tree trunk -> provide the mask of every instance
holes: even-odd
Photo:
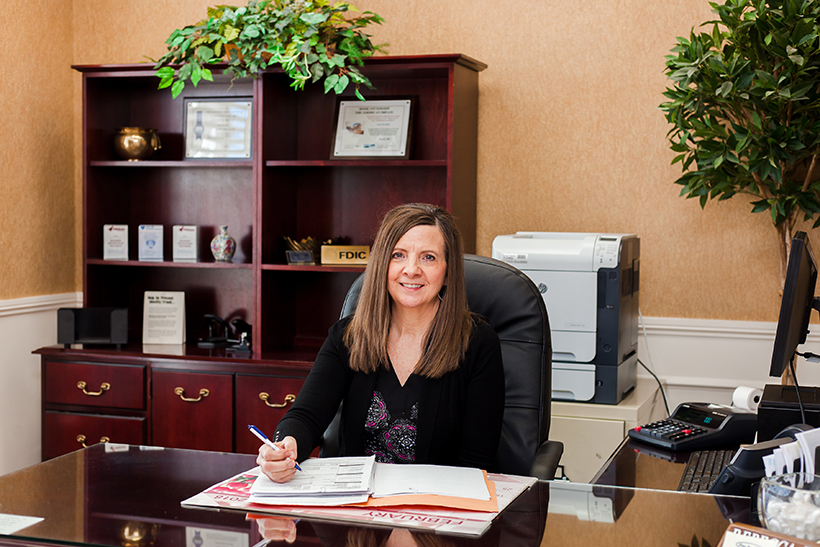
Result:
[[[794,228],[797,218],[797,213],[793,212],[780,224],[775,226],[778,234],[780,250],[780,272],[781,282],[779,294],[782,298],[786,275],[791,244],[794,233]],[[787,366],[781,377],[781,385],[794,385],[795,383],[790,370]],[[792,360],[794,360],[795,373],[796,375],[796,356],[792,356]]]
[[[781,286],[780,293],[782,297],[782,289],[785,283],[785,278],[786,274],[791,243],[793,236],[793,230],[794,222],[791,218],[787,218],[785,221],[775,227],[777,231],[778,235],[780,250],[780,268]]]

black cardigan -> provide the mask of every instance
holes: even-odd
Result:
[[[500,345],[496,333],[484,321],[476,320],[468,349],[458,368],[437,379],[424,378],[419,408],[415,463],[464,466],[491,469],[500,438],[504,407],[504,377]],[[279,423],[275,435],[277,441],[289,435],[297,440],[299,461],[304,460],[319,443],[322,435],[338,410],[340,403],[344,402],[341,426],[341,456],[364,456],[364,426],[378,374],[351,371],[349,364],[349,353],[342,340],[344,330],[351,318],[344,318],[332,327],[293,406]]]

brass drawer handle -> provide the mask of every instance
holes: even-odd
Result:
[[[92,396],[99,396],[103,394],[103,393],[111,388],[111,385],[107,382],[103,382],[100,386],[100,391],[96,392],[90,392],[86,390],[88,384],[84,381],[77,381],[77,388],[81,389],[85,395]]]
[[[87,448],[87,444],[86,446],[85,442],[87,439],[85,435],[81,434],[76,436],[76,441],[81,444],[83,448]],[[102,443],[106,443],[110,442],[110,438],[106,436],[102,436],[99,442]]]
[[[195,399],[193,398],[186,398],[184,395],[184,388],[180,387],[176,387],[173,392],[180,397],[183,401],[192,403],[201,401],[205,397],[209,396],[210,392],[207,388],[203,388],[199,390],[199,397]]]
[[[296,396],[292,394],[287,394],[284,399],[283,403],[279,404],[269,402],[270,395],[266,392],[259,393],[259,398],[264,401],[267,406],[274,408],[285,408],[288,404],[296,400]]]

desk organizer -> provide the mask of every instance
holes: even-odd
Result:
[[[72,344],[115,344],[119,346],[128,342],[128,308],[59,308],[58,313],[58,343],[63,344],[68,347]]]

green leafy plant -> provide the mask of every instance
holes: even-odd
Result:
[[[804,222],[815,220],[813,227],[820,225],[820,164],[820,51],[818,47],[818,20],[820,16],[820,0],[728,0],[723,4],[709,2],[719,19],[704,23],[707,32],[691,31],[689,38],[678,37],[676,46],[666,58],[666,74],[673,83],[664,94],[669,100],[659,105],[672,127],[668,134],[672,150],[677,153],[672,164],[681,162],[684,173],[675,183],[682,186],[681,196],[699,199],[702,208],[711,199],[725,200],[740,194],[751,196],[753,213],[768,212],[779,234],[781,262],[781,276],[785,275],[786,260],[795,225],[801,217]]]
[[[373,12],[364,12],[354,18],[345,16],[356,9],[344,2],[332,3],[326,0],[251,0],[246,7],[221,5],[208,9],[208,19],[172,32],[167,41],[169,51],[156,62],[156,75],[160,78],[159,89],[170,87],[174,99],[182,92],[188,80],[195,86],[202,80],[214,81],[209,65],[226,63],[225,72],[237,77],[255,76],[268,67],[280,66],[292,80],[291,87],[302,90],[306,82],[324,80],[324,91],[340,94],[353,82],[357,98],[364,100],[359,90],[360,84],[372,88],[370,81],[358,70],[364,59],[383,49],[385,45],[374,45],[362,29],[371,24],[382,24],[383,18]]]

